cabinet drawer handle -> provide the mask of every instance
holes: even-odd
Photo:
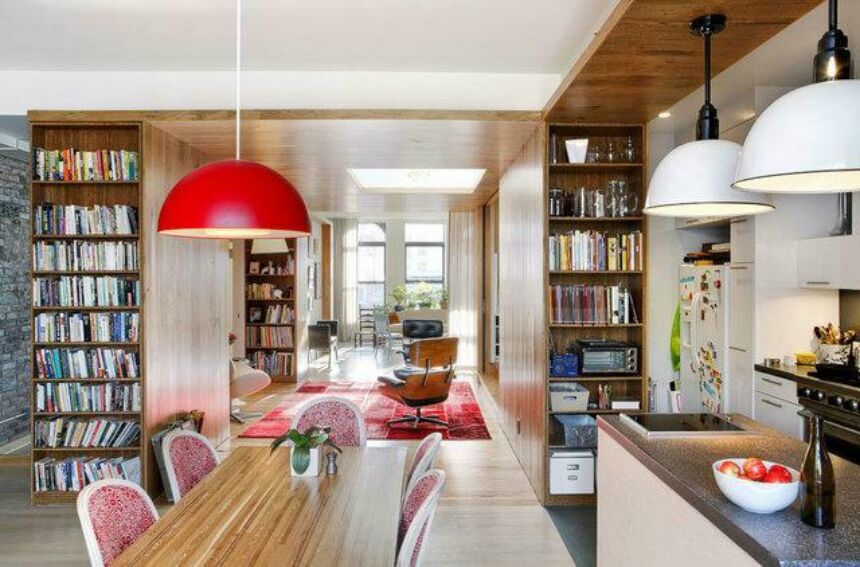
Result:
[[[831,285],[831,282],[827,281],[809,281],[805,282],[808,285]]]
[[[759,399],[764,403],[780,409],[784,407],[782,405],[764,398]]]
[[[748,350],[739,347],[729,346],[729,349],[732,350],[746,353],[747,351]]]
[[[749,268],[746,266],[733,265],[728,267],[731,270],[746,270]]]
[[[763,377],[761,377],[761,380],[768,383],[779,386],[782,386],[783,384],[782,382],[774,379]]]

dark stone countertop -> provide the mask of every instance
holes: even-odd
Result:
[[[756,456],[764,460],[778,462],[799,470],[806,451],[806,445],[764,425],[734,413],[731,419],[743,428],[758,434],[749,436],[654,438],[646,438],[615,415],[600,416],[598,426],[624,447],[638,460],[756,560],[765,565],[810,566],[860,566],[860,467],[835,456],[831,456],[836,476],[836,527],[831,530],[820,530],[802,523],[799,512],[799,499],[788,509],[768,515],[747,512],[730,502],[720,491],[713,477],[712,463],[723,458]]]
[[[786,366],[769,366],[761,364],[755,364],[755,370],[764,373],[794,381],[799,385],[809,387],[813,389],[821,388],[825,388],[829,391],[856,398],[860,396],[860,387],[840,383],[831,381],[825,381],[808,374],[815,371],[815,366],[808,365]]]

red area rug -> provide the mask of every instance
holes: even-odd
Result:
[[[410,424],[399,424],[389,427],[386,421],[414,413],[415,411],[383,396],[379,391],[379,384],[363,382],[310,382],[304,384],[294,393],[290,395],[274,409],[244,431],[239,437],[252,438],[276,438],[288,429],[299,406],[307,400],[320,395],[343,397],[353,402],[361,409],[366,421],[368,439],[391,440],[420,439],[435,431],[441,432],[445,440],[487,440],[491,438],[481,411],[470,385],[464,381],[452,384],[448,400],[444,403],[422,408],[422,414],[442,419],[450,423],[448,428],[422,422],[416,431]]]

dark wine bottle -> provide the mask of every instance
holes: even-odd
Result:
[[[835,478],[832,464],[826,448],[824,436],[824,421],[822,416],[816,414],[804,412],[809,419],[809,444],[801,470],[801,518],[804,523],[818,528],[829,529],[835,527]]]

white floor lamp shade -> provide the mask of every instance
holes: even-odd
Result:
[[[646,200],[644,211],[650,215],[688,218],[741,216],[768,212],[775,209],[768,195],[734,191],[732,187],[742,146],[730,141],[713,139],[689,142],[672,150],[659,164],[652,177]]]
[[[755,122],[745,141],[734,187],[746,191],[757,191],[773,193],[830,193],[860,190],[860,80],[847,79],[816,83],[792,91],[780,98],[768,107]]]

